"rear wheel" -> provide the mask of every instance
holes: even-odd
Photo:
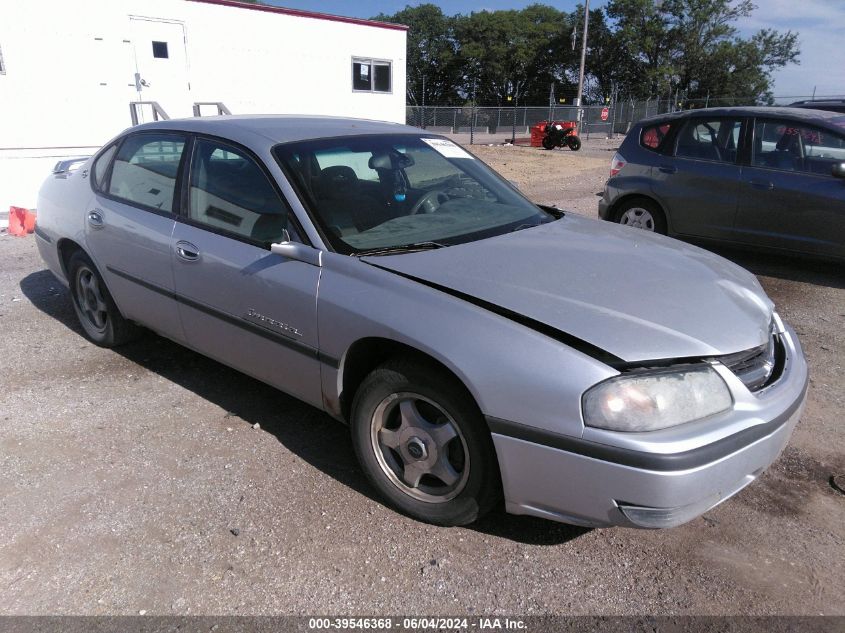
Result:
[[[654,202],[643,198],[637,198],[627,201],[622,204],[617,211],[616,220],[620,224],[666,235],[667,231],[666,221],[662,211]]]
[[[351,431],[356,454],[369,480],[395,508],[419,520],[444,526],[461,525],[473,522],[491,509],[498,500],[500,492],[499,474],[491,437],[479,411],[462,385],[442,374],[442,369],[432,364],[394,360],[386,363],[368,375],[357,392],[353,405]]]
[[[552,139],[550,135],[546,135],[542,140],[542,146],[547,150],[551,150],[555,148],[557,143]]]
[[[74,310],[86,336],[96,345],[104,347],[115,347],[136,338],[140,332],[139,328],[122,317],[100,275],[90,258],[80,250],[71,255],[67,268],[70,288]]]
[[[570,150],[574,151],[578,151],[581,147],[582,143],[579,137],[574,135],[572,135],[567,138],[566,143]]]

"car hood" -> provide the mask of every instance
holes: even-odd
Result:
[[[766,343],[774,306],[752,274],[723,258],[696,247],[663,236],[568,214],[558,221],[485,240],[429,251],[363,258],[368,263],[529,318],[603,350],[627,362],[720,355],[743,351]]]

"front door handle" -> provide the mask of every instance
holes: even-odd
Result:
[[[176,244],[176,253],[179,258],[186,261],[194,261],[198,260],[200,255],[199,250],[196,246],[189,242],[185,241],[178,241]]]
[[[101,209],[93,209],[88,212],[87,217],[87,222],[92,228],[99,229],[104,227],[104,221]]]
[[[659,171],[663,173],[669,174],[673,174],[677,172],[677,168],[673,166],[665,165],[658,167]]]
[[[774,189],[774,185],[771,181],[751,180],[750,184],[753,188],[761,190],[770,190]]]

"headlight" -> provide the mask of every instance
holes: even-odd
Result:
[[[585,425],[616,431],[635,432],[657,430],[682,424],[728,410],[732,405],[732,398],[727,386],[717,372],[707,365],[680,369],[670,369],[624,374],[610,379],[595,386],[585,393],[582,404]]]

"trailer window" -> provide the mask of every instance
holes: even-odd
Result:
[[[359,58],[353,58],[352,63],[352,83],[353,91],[361,91],[387,93],[392,92],[392,64],[390,61]]]
[[[156,41],[152,42],[153,57],[156,58],[166,59],[169,58],[168,46],[168,42]]]

